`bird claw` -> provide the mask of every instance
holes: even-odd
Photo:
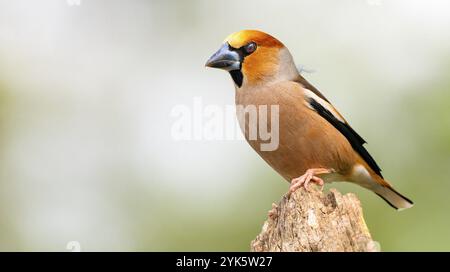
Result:
[[[308,169],[305,174],[297,178],[295,178],[291,181],[291,185],[289,189],[288,195],[292,194],[294,192],[299,188],[304,187],[306,191],[311,192],[309,185],[311,182],[316,184],[320,187],[320,191],[322,191],[324,187],[324,182],[322,178],[316,176],[314,175],[319,174],[328,173],[329,171],[325,169]]]

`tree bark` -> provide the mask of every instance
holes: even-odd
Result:
[[[311,187],[311,192],[307,192],[304,188],[300,188],[290,196],[285,195],[277,205],[273,204],[273,208],[269,213],[269,217],[263,225],[261,232],[251,244],[251,251],[258,252],[282,252],[286,251],[303,252],[315,252],[320,251],[325,252],[334,251],[357,252],[368,252],[379,251],[379,244],[373,241],[364,220],[360,202],[354,194],[343,195],[335,189],[331,189],[329,193],[325,194],[319,190]]]

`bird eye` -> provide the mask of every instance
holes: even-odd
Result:
[[[251,54],[252,53],[256,50],[257,46],[255,42],[251,42],[245,46],[245,51],[247,54]]]

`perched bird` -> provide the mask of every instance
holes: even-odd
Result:
[[[303,186],[307,189],[310,182],[323,186],[324,182],[345,181],[353,182],[374,192],[397,210],[413,207],[412,201],[399,193],[383,178],[380,168],[364,146],[365,141],[348,123],[324,95],[300,75],[289,51],[280,41],[268,34],[255,30],[244,30],[229,35],[221,47],[206,63],[207,67],[219,68],[229,72],[235,84],[235,105],[279,105],[279,147],[272,151],[260,151],[261,139],[249,139],[246,128],[241,126],[247,140],[259,155],[286,180],[291,182],[290,193]]]

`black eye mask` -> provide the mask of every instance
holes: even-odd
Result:
[[[245,60],[245,57],[251,54],[256,51],[257,48],[257,44],[255,42],[251,42],[239,48],[234,48],[229,45],[229,50],[233,51],[238,53],[240,57],[240,66],[238,70],[234,70],[230,71],[229,72],[233,80],[238,87],[241,87],[243,82],[243,75],[241,70],[242,66],[242,64]]]

